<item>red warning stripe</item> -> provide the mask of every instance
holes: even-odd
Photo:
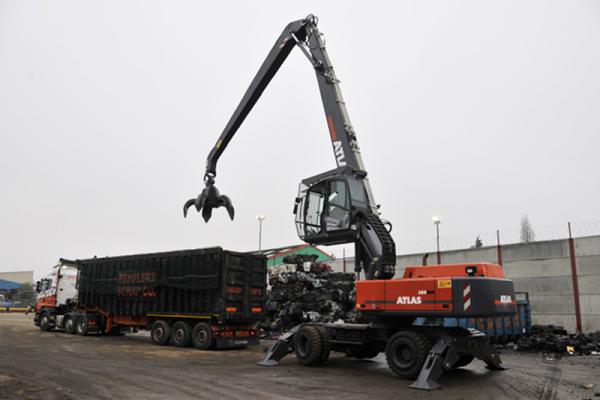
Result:
[[[334,142],[335,141],[337,140],[337,136],[333,120],[331,116],[327,116],[327,120],[331,138]]]

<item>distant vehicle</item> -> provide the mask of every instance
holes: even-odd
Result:
[[[158,345],[172,344],[181,347],[192,345],[201,349],[244,347],[259,344],[256,323],[264,318],[263,311],[266,293],[266,256],[226,251],[219,247],[212,248],[71,261],[62,259],[50,274],[36,284],[37,297],[34,322],[43,331],[61,329],[68,333],[83,335],[90,333],[103,334],[121,334],[144,329],[150,330],[152,341]]]
[[[5,307],[5,298],[3,294],[0,294],[0,307]]]

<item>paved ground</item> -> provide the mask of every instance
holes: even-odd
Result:
[[[57,332],[42,332],[32,324],[32,315],[0,314],[0,399],[165,399],[308,399],[442,399],[600,399],[600,357],[575,357],[546,362],[541,355],[526,355],[509,352],[502,355],[507,371],[489,373],[478,360],[462,370],[453,371],[442,378],[443,390],[429,393],[408,389],[409,382],[392,377],[381,354],[375,361],[358,361],[335,355],[326,366],[315,368],[301,367],[291,356],[279,367],[265,368],[254,365],[262,356],[262,348],[209,352],[151,345],[148,335],[137,334],[120,337],[80,337]],[[583,384],[595,384],[593,389],[585,389]]]

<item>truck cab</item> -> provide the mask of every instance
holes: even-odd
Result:
[[[76,284],[78,271],[73,261],[62,259],[59,262],[48,275],[36,283],[36,298],[34,323],[45,330],[51,329],[56,323],[56,314],[61,314],[69,308],[74,302],[77,292]]]

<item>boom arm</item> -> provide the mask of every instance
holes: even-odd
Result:
[[[207,159],[204,179],[207,186],[197,198],[189,200],[184,206],[184,217],[190,206],[194,205],[199,212],[202,208],[203,217],[207,221],[211,218],[212,208],[223,206],[226,207],[232,220],[234,214],[233,207],[228,197],[220,195],[214,184],[218,160],[237,131],[270,82],[295,46],[299,47],[314,67],[319,87],[336,162],[338,168],[346,167],[356,171],[366,171],[353,128],[351,124],[336,76],[326,51],[323,39],[317,28],[317,18],[310,14],[305,19],[294,21],[287,25],[273,46],[228,122]],[[391,238],[387,232],[370,233],[367,238],[364,234],[357,235],[355,242],[361,243],[362,253],[370,255],[361,258],[368,259],[369,267],[365,266],[371,276],[389,276],[389,270],[395,263],[395,247]],[[367,199],[365,206],[365,224],[369,226],[370,232],[383,230],[376,228],[382,227],[377,206],[374,200],[370,185],[365,173],[361,180],[364,187]],[[387,269],[386,273],[377,274],[373,271]]]
[[[295,46],[299,46],[311,62],[315,70],[329,130],[337,167],[348,166],[354,169],[366,171],[356,138],[334,70],[328,57],[322,37],[317,28],[317,18],[310,14],[304,19],[292,22],[287,25],[267,56],[224,129],[217,142],[207,158],[205,180],[214,180],[218,160],[229,143],[270,82]],[[369,183],[365,180],[366,191],[371,205],[376,213],[375,203]]]

